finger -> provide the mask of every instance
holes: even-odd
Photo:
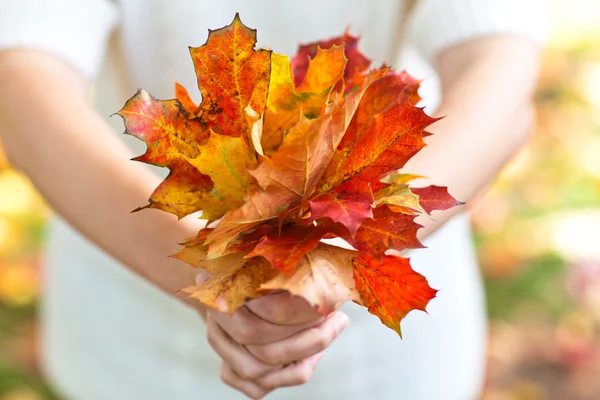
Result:
[[[313,355],[321,352],[328,347],[348,324],[349,322],[347,315],[342,312],[338,311],[329,315],[326,320],[319,325],[305,330],[285,339],[267,344],[261,345],[247,345],[246,350],[257,359],[269,365],[284,365],[295,361],[304,359]]]
[[[282,369],[278,369],[259,379],[256,382],[261,389],[269,392],[277,388],[300,385],[308,382],[314,373],[315,369],[323,355],[323,351],[303,360],[294,363]]]
[[[266,390],[262,388],[256,383],[253,381],[244,379],[237,375],[229,365],[223,361],[221,371],[221,378],[223,382],[237,390],[243,392],[244,394],[252,399],[260,399],[266,395],[270,390]]]
[[[236,342],[244,345],[251,344],[264,344],[284,339],[293,335],[302,330],[318,325],[324,318],[297,325],[282,326],[273,324],[258,317],[245,307],[241,307],[232,315],[212,310],[209,313],[216,323]]]
[[[261,318],[277,325],[287,325],[304,323],[318,319],[322,319],[322,315],[318,313],[312,305],[302,297],[290,294],[289,292],[278,292],[249,301],[246,305],[252,312]]]
[[[269,372],[279,367],[269,365],[255,358],[241,345],[233,341],[218,325],[218,324],[209,317],[207,323],[207,335],[208,341],[211,346],[231,368],[235,371],[237,375],[245,379],[256,379],[265,375]]]

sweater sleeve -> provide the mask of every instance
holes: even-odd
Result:
[[[116,4],[108,0],[17,0],[17,1],[0,1],[0,50],[19,48],[37,49],[51,53],[61,58],[73,66],[89,79],[94,79],[99,72],[103,59],[108,38],[117,21],[118,14]]]
[[[518,35],[527,37],[538,43],[544,45],[546,38],[546,26],[544,0],[419,0],[408,21],[406,38],[409,44],[415,47],[431,65],[435,65],[435,58],[439,52],[447,48],[469,40],[492,35],[505,34]]]

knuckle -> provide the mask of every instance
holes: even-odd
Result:
[[[313,339],[316,347],[321,350],[327,347],[330,343],[332,338],[332,334],[330,329],[314,328],[314,332]]]
[[[253,341],[254,335],[253,330],[250,326],[244,325],[239,325],[241,326],[237,326],[234,332],[233,337],[235,341],[242,345],[249,344]]]
[[[313,372],[313,369],[310,366],[299,368],[295,378],[295,383],[299,385],[304,384],[308,382],[312,376]]]
[[[246,362],[246,363],[241,364],[240,369],[238,373],[243,379],[250,380],[254,380],[258,378],[263,374],[264,370],[261,366],[255,363]]]
[[[231,370],[228,368],[223,364],[220,375],[221,380],[226,384],[230,386],[233,386],[233,376]]]
[[[268,393],[276,389],[277,389],[278,386],[268,380],[263,378],[258,380],[257,379],[257,383],[261,389],[265,391],[265,393]]]
[[[255,389],[250,393],[246,393],[251,399],[255,400],[259,400],[263,398],[267,393],[267,392],[263,390]]]
[[[232,338],[237,342],[244,345],[253,343],[256,339],[257,333],[255,325],[245,317],[240,317],[236,319],[234,328],[232,334]]]
[[[223,362],[221,370],[221,379],[224,383],[233,388],[242,392],[250,398],[253,399],[262,399],[268,392],[261,388],[256,386],[249,387],[241,383],[240,378],[235,376],[233,370],[227,365]]]
[[[273,365],[277,365],[281,364],[280,356],[278,352],[271,346],[265,345],[260,346],[256,346],[248,347],[248,349],[254,357],[267,364]]]

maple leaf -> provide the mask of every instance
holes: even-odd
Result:
[[[248,253],[254,249],[258,245],[260,241],[268,235],[273,233],[275,229],[274,225],[262,224],[255,228],[251,228],[236,238],[227,248],[223,255],[234,254],[240,252]]]
[[[189,115],[178,100],[157,100],[143,90],[139,90],[125,105],[118,113],[124,120],[127,134],[133,135],[147,144],[147,151],[133,160],[151,164],[162,167],[167,167],[171,170],[170,174],[153,193],[150,198],[148,208],[156,208],[173,213],[180,218],[191,213],[217,205],[210,197],[210,193],[214,187],[210,177],[203,174],[191,165],[188,158],[199,156],[200,148],[208,139],[209,134],[199,121],[188,119]]]
[[[424,146],[425,128],[435,120],[416,107],[420,82],[404,72],[395,72],[387,67],[367,71],[371,61],[358,51],[358,39],[346,33],[340,37],[301,46],[293,59],[256,48],[256,31],[245,27],[237,15],[229,26],[210,32],[206,44],[190,49],[203,101],[197,106],[186,89],[176,82],[174,100],[158,100],[141,90],[117,113],[124,118],[126,131],[147,143],[147,151],[136,160],[171,169],[169,175],[152,194],[147,207],[163,209],[180,217],[199,211],[211,222],[172,256],[212,275],[205,283],[181,290],[208,306],[231,314],[248,300],[282,289],[303,297],[325,315],[347,300],[363,304],[385,324],[400,333],[400,320],[412,309],[423,310],[435,293],[423,276],[413,271],[407,259],[386,255],[387,251],[424,247],[417,238],[416,215],[460,205],[443,187],[411,188],[411,181],[420,176],[394,173]],[[321,239],[337,237],[345,239],[356,250],[347,250],[321,243]]]
[[[333,311],[343,302],[348,300],[359,302],[361,297],[355,287],[353,274],[352,259],[356,256],[356,252],[343,249],[321,243],[318,247],[305,255],[293,275],[289,276],[280,273],[267,282],[261,285],[261,289],[276,290],[286,290],[293,294],[303,297],[321,313],[326,315]]]
[[[344,45],[338,46],[334,45],[329,49],[324,49],[318,48],[315,57],[309,60],[309,65],[301,82],[296,89],[300,92],[320,92],[329,88],[333,88],[336,83],[342,79],[347,61],[344,52]]]
[[[222,29],[210,32],[206,45],[189,49],[194,63],[203,100],[199,107],[195,106],[187,91],[179,84],[175,85],[177,100],[157,100],[144,91],[140,91],[117,113],[124,118],[127,132],[146,142],[148,148],[145,154],[135,159],[155,165],[169,168],[172,172],[150,198],[148,207],[162,209],[173,213],[180,217],[202,210],[204,218],[211,220],[219,219],[228,211],[243,205],[246,194],[252,191],[253,178],[246,172],[256,166],[256,155],[250,144],[250,132],[251,128],[246,113],[248,107],[260,115],[265,107],[270,68],[270,51],[260,50],[255,52],[256,32],[245,27],[237,15],[231,25]]]
[[[218,219],[231,209],[243,205],[246,193],[253,190],[252,186],[254,181],[248,172],[248,168],[254,168],[256,164],[256,159],[253,152],[242,138],[220,135],[212,132],[207,141],[201,148],[201,152],[197,157],[188,159],[189,163],[202,173],[210,177],[214,185],[210,193],[216,203],[212,208],[204,207],[203,218],[211,220]]]
[[[411,91],[416,89],[396,75],[387,75],[370,85],[362,97],[354,116],[325,173],[321,179],[321,189],[327,191],[344,181],[355,177],[371,183],[373,191],[382,187],[380,180],[385,174],[400,168],[425,145],[422,139],[422,133],[425,127],[436,121],[410,103]]]
[[[214,276],[208,279],[200,285],[183,288],[182,291],[191,297],[210,307],[226,313],[232,313],[238,308],[250,300],[258,297],[265,293],[261,285],[269,281],[276,275],[276,271],[270,268],[267,262],[260,257],[245,259],[242,255],[237,255],[236,262],[230,263],[224,268],[216,268],[209,270]]]
[[[353,238],[363,221],[373,216],[372,207],[374,199],[368,184],[361,182],[354,183],[349,181],[339,186],[332,192],[322,194],[309,201],[311,214],[310,221],[325,217],[329,218],[334,222],[341,223],[350,233]]]
[[[277,269],[288,275],[294,271],[306,253],[317,247],[321,239],[327,231],[322,228],[313,225],[305,226],[296,226],[288,225],[281,233],[275,228],[258,243],[247,257],[262,256],[268,260],[273,268]]]
[[[220,134],[237,137],[241,136],[250,137],[250,127],[246,118],[246,109],[249,105],[258,115],[262,114],[265,106],[269,81],[271,50],[255,50],[256,38],[256,30],[249,29],[241,21],[237,13],[231,24],[218,30],[210,31],[206,44],[196,48],[190,48],[190,52],[196,71],[198,86],[202,95],[202,101],[195,114],[214,131]]]
[[[442,187],[433,185],[422,188],[413,188],[412,191],[419,196],[419,202],[423,209],[428,213],[430,213],[435,210],[446,210],[456,206],[465,204],[453,198],[448,192],[447,187]]]
[[[126,132],[144,141],[147,145],[146,153],[133,159],[167,168],[172,171],[151,196],[147,207],[161,209],[176,214],[179,218],[202,209],[205,219],[219,219],[229,210],[240,206],[253,181],[247,170],[255,166],[256,162],[254,154],[243,139],[219,135],[207,130],[198,119],[192,118],[178,100],[157,100],[141,89],[125,105],[117,114],[124,118],[126,128]]]
[[[201,268],[206,269],[210,268],[210,263],[207,263],[206,257],[207,253],[207,246],[202,242],[200,243],[186,244],[176,253],[169,256],[172,258],[178,259],[186,263],[195,268]]]
[[[394,330],[401,336],[400,321],[413,309],[425,311],[426,304],[435,296],[437,291],[429,287],[426,280],[423,276],[412,269],[408,259],[395,256],[384,256],[381,263],[367,255],[363,254],[353,259],[354,273],[356,287],[360,294],[362,304],[373,314],[379,317],[383,324]]]
[[[295,88],[291,77],[289,61],[288,57],[274,54],[271,60],[271,77],[264,119],[265,119],[261,141],[262,147],[267,155],[280,145],[286,132],[299,121],[301,115],[311,118],[317,117],[322,111],[326,101],[334,85],[342,78],[346,64],[343,46],[335,46],[327,50],[319,50],[314,58],[309,62],[304,81],[299,87]]]
[[[220,221],[218,225],[208,236],[206,240],[209,246],[208,250],[207,257],[214,258],[223,255],[229,245],[242,233],[272,219],[277,218],[279,214],[287,210],[294,200],[296,195],[281,186],[272,186],[265,190],[258,190],[248,197],[244,205],[227,213]]]
[[[401,184],[397,185],[391,185],[380,190],[374,194],[375,204],[386,204],[395,206],[404,210],[404,212],[409,214],[422,213],[426,212],[422,207],[419,200],[419,196],[411,191],[411,188],[405,184]]]
[[[415,216],[392,211],[389,206],[383,205],[373,209],[373,218],[365,220],[360,226],[355,235],[347,235],[342,230],[340,236],[350,243],[356,249],[371,255],[380,260],[385,251],[389,249],[400,251],[407,249],[420,248],[424,247],[417,237],[417,232],[422,226],[414,222]]]
[[[316,185],[318,179],[329,159],[326,153],[332,153],[334,149],[326,149],[327,144],[331,142],[332,131],[328,128],[331,116],[326,114],[312,120],[301,115],[297,122],[287,133],[281,146],[269,157],[264,158],[261,164],[251,173],[264,190],[272,186],[280,186],[295,194],[300,199],[304,198],[306,194],[310,194]]]
[[[298,50],[297,54],[292,61],[292,65],[294,76],[296,86],[300,86],[304,81],[305,77],[310,66],[310,60],[316,56],[320,49],[329,49],[335,46],[344,45],[344,52],[348,61],[344,73],[344,79],[347,90],[353,89],[355,83],[362,81],[361,73],[367,70],[371,62],[371,60],[362,54],[358,49],[358,38],[350,35],[347,31],[344,35],[327,40],[301,45]]]
[[[301,115],[317,116],[325,104],[331,88],[326,88],[320,92],[313,93],[309,92],[298,93],[292,81],[288,57],[277,54],[272,54],[271,61],[271,73],[263,127],[260,140],[263,151],[268,155],[278,148],[282,143],[284,134],[297,123]]]
[[[437,291],[429,287],[425,278],[411,268],[409,259],[395,256],[384,256],[381,261],[364,254],[324,244],[320,244],[316,249],[307,254],[294,273],[290,276],[280,273],[261,285],[261,289],[278,290],[283,289],[302,296],[324,314],[329,313],[345,301],[350,300],[367,307],[370,312],[380,318],[383,323],[401,335],[400,322],[409,312],[415,309],[424,311],[427,304],[435,295]]]

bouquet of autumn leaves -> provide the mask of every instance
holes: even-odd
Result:
[[[183,87],[175,83],[176,99],[159,101],[140,89],[118,114],[125,120],[126,131],[147,143],[147,152],[134,160],[169,168],[170,174],[153,192],[146,207],[161,209],[181,217],[200,211],[209,224],[193,238],[186,240],[181,250],[172,256],[211,273],[213,277],[198,286],[182,288],[185,293],[212,308],[231,313],[249,300],[281,289],[303,297],[325,315],[347,299],[365,306],[386,325],[400,334],[400,322],[411,309],[423,310],[436,293],[423,276],[413,271],[407,258],[386,254],[387,249],[400,250],[423,247],[415,235],[421,226],[414,222],[417,215],[458,205],[443,187],[410,188],[408,183],[417,176],[395,173],[424,146],[425,127],[436,121],[417,107],[419,82],[404,72],[395,72],[387,67],[369,70],[370,60],[358,51],[357,38],[347,35],[302,46],[292,59],[263,49],[255,49],[256,31],[245,27],[237,15],[230,25],[211,32],[205,45],[190,49],[203,101],[197,106]],[[355,251],[325,244],[320,240],[337,237],[346,240]]]

